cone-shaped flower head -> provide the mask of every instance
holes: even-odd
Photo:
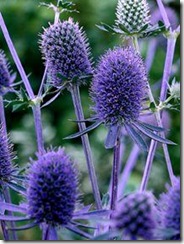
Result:
[[[3,182],[8,181],[10,180],[12,173],[14,170],[12,163],[12,149],[10,144],[9,143],[7,136],[6,136],[4,131],[2,125],[0,125],[0,184],[1,186],[1,181]]]
[[[126,123],[137,120],[138,117],[142,108],[142,101],[146,94],[147,78],[144,65],[142,60],[138,53],[131,48],[116,48],[116,49],[108,51],[101,59],[95,73],[92,86],[92,98],[95,104],[94,109],[97,115],[97,117],[107,125],[121,124]]]
[[[77,197],[78,186],[77,173],[73,163],[69,157],[65,153],[62,148],[57,151],[50,151],[42,155],[38,155],[38,160],[33,162],[29,172],[28,179],[28,188],[27,192],[28,204],[28,212],[30,216],[35,219],[39,223],[45,223],[49,224],[53,226],[60,225],[67,225],[71,219],[73,214]]]
[[[153,237],[153,229],[155,228],[156,224],[155,215],[156,215],[154,203],[154,199],[153,195],[149,192],[136,192],[138,193],[133,193],[127,196],[118,204],[116,209],[112,217],[113,224],[115,228],[119,229],[124,231],[124,234],[128,236],[132,239],[138,238],[142,238],[147,240],[151,240]]]
[[[174,185],[171,187],[169,187],[167,193],[161,195],[160,202],[159,200],[159,205],[161,220],[162,227],[170,229],[173,229],[177,234],[172,237],[171,239],[180,240],[180,193],[180,180],[181,179],[177,178]]]
[[[41,49],[43,56],[45,60],[45,64],[48,65],[48,74],[50,81],[54,86],[58,86],[62,85],[63,77],[68,80],[76,79],[80,85],[80,81],[77,78],[83,76],[90,75],[92,72],[91,62],[89,58],[89,46],[86,38],[84,33],[77,23],[74,23],[70,17],[69,20],[57,23],[50,26],[49,28],[45,29],[42,35],[41,45]]]
[[[119,0],[118,2],[116,15],[117,17],[116,24],[118,25],[122,25],[131,33],[136,33],[140,31],[144,26],[150,23],[149,8],[147,3],[146,0]]]
[[[0,94],[1,96],[5,94],[8,90],[10,88],[12,81],[9,69],[9,65],[5,56],[5,55],[3,51],[0,51]]]

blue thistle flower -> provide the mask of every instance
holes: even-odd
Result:
[[[155,229],[156,225],[156,209],[154,203],[154,199],[153,195],[149,192],[136,192],[138,193],[133,193],[127,196],[118,204],[116,209],[112,216],[112,220],[113,224],[112,224],[116,229],[123,230],[123,232],[125,236],[129,236],[130,239],[133,239],[142,238],[146,240],[152,240],[153,238],[153,230]]]
[[[10,73],[9,69],[9,65],[5,56],[4,52],[0,50],[0,96],[2,96],[10,89],[12,82],[11,74]]]
[[[71,219],[74,210],[77,197],[77,189],[78,183],[76,170],[73,163],[68,155],[67,156],[62,148],[57,151],[49,151],[42,155],[38,155],[38,159],[34,162],[29,171],[28,180],[28,188],[27,192],[28,206],[28,212],[31,218],[33,218],[39,223],[46,223],[53,226],[62,225],[67,225]]]
[[[142,133],[153,139],[163,143],[174,144],[170,141],[162,138],[154,132],[158,132],[164,129],[162,128],[144,123],[138,120],[141,111],[144,109],[143,100],[146,98],[148,81],[144,64],[139,54],[131,47],[125,48],[118,47],[113,50],[109,50],[105,55],[103,55],[95,71],[91,92],[91,96],[94,103],[93,109],[96,114],[93,118],[98,121],[93,125],[84,131],[83,134],[95,128],[101,123],[104,123],[109,129],[109,131],[105,143],[105,148],[112,148],[116,145],[117,139],[120,135],[120,127],[124,125],[128,133],[132,138],[143,150],[147,150],[147,146],[140,133]],[[82,133],[77,133],[69,137],[67,137],[68,139],[78,137],[76,136],[82,135]]]
[[[117,18],[116,23],[118,25],[125,26],[123,27],[131,33],[137,33],[141,31],[144,27],[145,26],[150,24],[149,8],[147,3],[146,0],[119,0],[118,2],[116,14]]]
[[[81,77],[91,75],[92,69],[91,62],[89,58],[89,45],[86,37],[83,31],[79,26],[79,24],[74,22],[70,17],[69,20],[57,23],[50,26],[49,28],[45,29],[42,35],[41,46],[41,50],[43,54],[44,60],[45,58],[45,63],[48,67],[48,76],[50,81],[53,85],[57,87],[62,85],[64,79],[69,81],[77,79],[78,84],[82,83]]]
[[[12,160],[13,156],[12,153],[12,149],[11,145],[10,145],[7,137],[4,133],[4,131],[2,125],[0,125],[0,139],[1,137],[0,144],[0,186],[5,182],[9,182],[11,179],[12,174],[14,171],[15,170],[12,164]]]
[[[170,239],[175,240],[180,240],[180,193],[180,179],[178,178],[176,178],[175,183],[172,187],[168,187],[168,189],[167,193],[162,194],[160,198],[158,206],[159,208],[161,219],[161,226],[164,228],[168,229],[172,229],[172,230],[177,233],[173,235]]]
[[[136,120],[139,116],[140,112],[142,108],[142,101],[146,94],[147,77],[144,66],[142,60],[138,54],[131,48],[117,48],[112,51],[108,51],[101,59],[94,76],[92,88],[92,98],[95,104],[94,109],[97,114],[99,119],[105,122],[106,125],[129,123]]]

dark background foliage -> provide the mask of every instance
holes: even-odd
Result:
[[[30,78],[32,87],[34,88],[35,93],[38,91],[44,68],[39,48],[39,35],[42,31],[42,27],[47,27],[49,22],[53,22],[54,14],[52,10],[45,7],[39,7],[40,0],[0,0],[0,8],[20,58],[25,69]],[[86,204],[92,203],[93,199],[84,157],[80,141],[80,139],[69,141],[62,140],[64,137],[77,131],[77,125],[67,119],[75,119],[71,98],[68,92],[64,91],[57,100],[47,107],[43,109],[43,125],[45,142],[47,147],[51,146],[64,146],[69,154],[76,160],[79,169],[81,173],[80,178],[80,184],[82,196],[81,199]],[[80,13],[63,14],[61,18],[66,19],[71,16],[83,26],[88,36],[95,65],[98,61],[99,57],[106,50],[122,43],[120,37],[100,30],[95,26],[101,22],[114,25],[116,3],[117,5],[117,0],[75,0],[76,8]],[[11,107],[6,108],[7,125],[11,140],[17,155],[16,163],[20,166],[25,166],[30,157],[35,157],[36,145],[34,130],[34,124],[31,109],[21,111],[13,112]],[[90,133],[90,137],[99,184],[102,195],[107,193],[110,176],[112,157],[112,150],[105,150],[103,144],[106,133],[106,129],[101,125],[99,128]],[[157,197],[165,188],[165,183],[169,181],[161,146],[156,155],[149,184],[149,187]],[[175,174],[179,176],[180,172],[180,113],[175,111],[169,112],[171,119],[171,126],[169,134],[169,138],[178,144],[177,146],[169,146],[169,149]],[[153,66],[149,75],[150,82],[154,86],[162,77],[165,55],[165,45],[160,45],[155,55]],[[145,155],[141,154],[134,170],[127,185],[126,192],[133,191],[139,187],[145,163]],[[90,84],[85,85],[87,86],[81,88],[82,100],[86,118],[91,115],[91,101],[88,93]],[[180,69],[178,61],[180,56],[180,39],[177,42],[173,68],[176,69],[176,79],[180,82]],[[8,57],[13,71],[17,72],[1,32],[0,33],[0,48],[4,50]],[[21,240],[26,239],[38,239],[39,229],[33,230],[20,233]],[[131,150],[133,142],[129,139],[125,139],[126,147],[125,154],[123,158],[122,169]],[[164,1],[175,10],[179,19],[179,12],[180,6],[179,1]],[[145,59],[148,39],[143,42],[143,55]],[[13,194],[13,201],[17,203],[20,198]],[[158,91],[154,90],[155,97],[158,101]],[[155,5],[154,1],[149,1],[151,7]],[[17,81],[21,80],[17,73]],[[7,99],[12,98],[8,94]],[[52,1],[49,0],[45,3],[49,3]],[[164,37],[162,41],[164,44]]]

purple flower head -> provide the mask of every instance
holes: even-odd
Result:
[[[177,177],[175,183],[172,187],[168,187],[168,189],[167,193],[162,194],[159,201],[159,207],[161,219],[161,224],[163,228],[174,229],[172,230],[176,232],[176,234],[171,237],[171,239],[176,240],[180,240],[180,193],[180,179],[178,178]]]
[[[12,81],[9,69],[9,65],[5,56],[4,52],[2,51],[0,51],[0,94],[1,96],[5,94],[8,90],[8,88],[9,90],[12,83]]]
[[[149,8],[147,3],[146,0],[119,0],[118,2],[116,16],[117,16],[117,20],[116,21],[117,25],[122,25],[131,33],[136,33],[140,31],[144,28],[145,25],[149,24],[150,20],[149,12]]]
[[[149,192],[136,192],[138,193],[133,193],[125,197],[117,206],[112,218],[113,224],[114,227],[118,229],[123,230],[125,235],[129,236],[132,239],[138,238],[142,238],[148,240],[154,239],[153,238],[153,231],[156,226],[156,221],[155,217],[156,213],[156,209],[154,203],[154,199],[153,195]]]
[[[145,96],[146,92],[147,78],[145,68],[142,60],[138,53],[129,47],[124,49],[119,47],[113,50],[108,51],[101,59],[95,73],[92,86],[92,98],[95,104],[94,109],[97,115],[97,117],[107,125],[112,125],[117,124],[121,125],[125,123],[129,123],[138,119],[140,112],[142,108],[142,101]]]
[[[0,144],[0,184],[1,186],[1,182],[6,182],[10,181],[12,173],[14,170],[14,168],[12,164],[12,158],[13,158],[11,145],[10,145],[7,137],[6,136],[2,127],[2,125],[0,125],[0,139],[1,137]]]
[[[80,77],[89,75],[92,73],[92,69],[91,62],[89,58],[89,47],[87,39],[83,31],[79,26],[79,24],[74,22],[70,17],[69,20],[57,23],[50,26],[49,28],[45,29],[42,35],[41,46],[41,50],[43,54],[44,60],[45,58],[45,63],[48,67],[48,77],[51,83],[55,86],[61,86],[64,79],[71,80],[78,77],[77,81],[80,85]]]
[[[42,155],[38,155],[37,161],[34,161],[29,171],[28,180],[28,188],[27,192],[28,206],[28,212],[31,218],[35,218],[38,223],[46,223],[52,225],[52,226],[61,225],[63,226],[68,224],[72,217],[77,197],[78,185],[77,173],[74,164],[71,160],[68,155],[65,154],[64,150],[60,148],[58,151],[49,151]]]

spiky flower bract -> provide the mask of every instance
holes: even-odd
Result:
[[[113,225],[115,228],[123,231],[124,235],[129,236],[130,239],[133,239],[142,238],[146,240],[152,240],[153,238],[153,231],[156,226],[156,210],[153,195],[149,192],[136,192],[138,193],[133,193],[127,196],[119,203],[118,204],[115,211],[112,216]]]
[[[118,25],[122,25],[131,33],[137,33],[142,30],[144,26],[149,24],[150,23],[149,8],[147,3],[146,0],[119,0],[118,2],[116,15],[117,17],[116,24]]]
[[[118,124],[129,123],[136,120],[139,116],[142,106],[142,101],[146,94],[147,78],[145,68],[142,60],[138,53],[131,48],[122,48],[120,47],[113,50],[109,50],[101,59],[97,68],[93,79],[92,90],[92,98],[95,104],[94,109],[97,115],[97,117],[107,125],[111,125]]]
[[[4,95],[7,92],[11,85],[12,81],[9,69],[9,65],[5,56],[4,52],[0,50],[0,96]]]
[[[80,78],[82,76],[86,76],[92,74],[92,69],[91,62],[89,56],[89,47],[88,42],[84,33],[80,27],[78,23],[74,23],[74,22],[70,17],[69,20],[61,22],[60,21],[56,24],[50,25],[50,27],[44,30],[44,32],[42,35],[41,46],[41,50],[43,54],[44,60],[45,58],[45,63],[48,67],[48,75],[51,83],[55,86],[62,86],[63,79],[70,80],[76,78],[75,82],[81,83]]]
[[[9,143],[7,136],[6,136],[3,128],[1,124],[0,127],[0,162],[0,184],[1,186],[1,182],[9,182],[11,178],[12,173],[14,170],[12,163],[12,149],[10,144]]]
[[[161,219],[161,224],[163,228],[172,229],[172,230],[177,233],[170,238],[170,239],[175,240],[180,240],[180,193],[181,195],[180,188],[180,179],[178,178],[177,177],[174,184],[172,187],[168,187],[168,191],[165,193],[161,195],[159,202],[159,207]]]
[[[65,154],[64,150],[60,148],[56,151],[49,151],[42,155],[38,155],[37,161],[34,161],[29,171],[28,180],[28,188],[27,192],[28,206],[28,212],[31,218],[33,218],[39,223],[45,223],[49,224],[53,226],[61,225],[63,226],[68,224],[71,219],[74,210],[77,197],[77,190],[78,184],[77,173],[73,163],[68,155]]]

